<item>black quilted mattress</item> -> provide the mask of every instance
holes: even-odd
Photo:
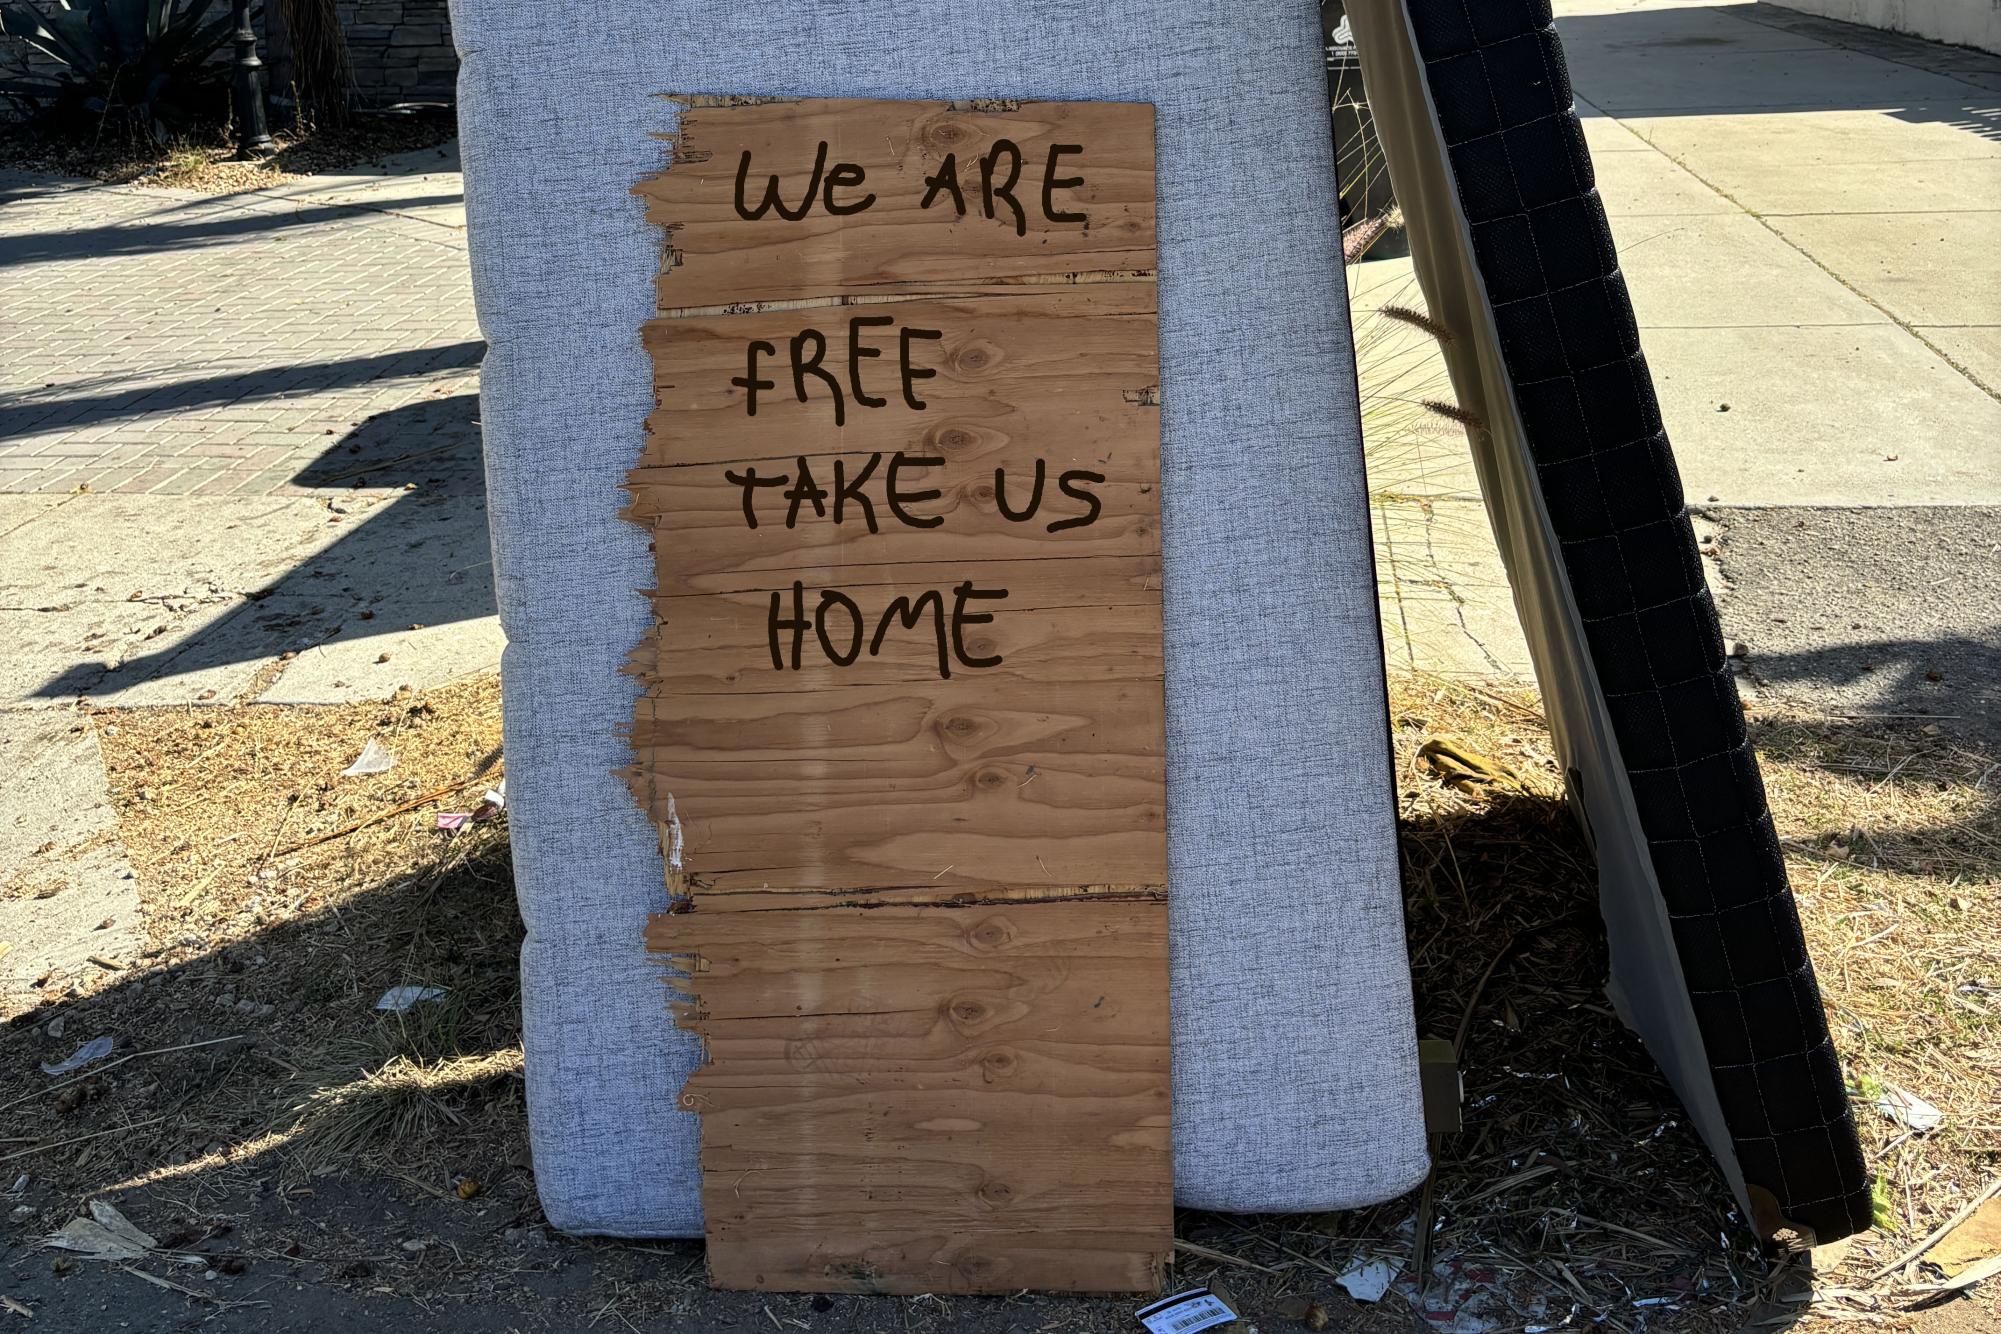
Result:
[[[1351,0],[1348,6],[1420,279],[1434,310],[1465,346],[1447,350],[1456,390],[1491,428],[1474,448],[1576,803],[1597,849],[1612,952],[1614,1001],[1661,1061],[1761,1232],[1807,1228],[1823,1243],[1870,1225],[1869,1185],[1843,1083],[1683,497],[1546,0]]]

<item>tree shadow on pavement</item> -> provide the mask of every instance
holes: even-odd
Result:
[[[1898,121],[1948,125],[1984,139],[2001,141],[2001,57],[1797,12],[1772,4],[1720,3],[1632,8],[1593,14],[1559,13],[1555,25],[1573,72],[1584,72],[1577,93],[1613,116],[1748,115],[1875,109]]]
[[[1991,748],[2001,739],[2001,662],[1997,662],[1997,643],[2001,643],[2001,625],[1987,637],[1948,633],[1935,636],[1852,640],[1801,650],[1757,650],[1749,660],[1748,673],[1757,684],[1777,690],[1783,698],[1810,707],[1814,699],[1841,698],[1867,700],[1852,713],[1835,713],[1833,717],[1853,720],[1892,719],[1920,724],[1936,720],[1943,730]]]
[[[57,262],[159,254],[218,246],[367,215],[374,210],[346,204],[308,204],[277,210],[261,200],[247,199],[227,215],[188,222],[154,222],[130,221],[107,225],[0,235],[0,270]],[[459,203],[455,194],[396,199],[399,209]],[[44,193],[24,188],[13,193],[16,201]],[[226,200],[215,207],[231,208]]]
[[[478,366],[486,347],[482,341],[472,341],[298,365],[265,366],[180,379],[168,384],[131,387],[123,374],[63,383],[56,397],[33,390],[14,391],[0,401],[0,440],[16,439],[32,431],[57,425],[66,430],[132,421],[168,411],[190,411],[269,402],[306,393],[432,375],[439,371]],[[96,387],[100,392],[78,394],[78,390]]]
[[[495,601],[475,392],[423,399],[375,416],[330,442],[328,449],[299,472],[294,484],[314,491],[294,499],[270,498],[273,506],[297,511],[258,522],[293,527],[278,534],[294,554],[277,558],[278,573],[250,586],[220,590],[235,605],[186,633],[162,634],[160,645],[111,664],[103,659],[76,661],[33,691],[42,699],[102,695],[150,683],[262,661],[314,655],[312,681],[299,686],[338,699],[344,690],[385,694],[405,665],[375,662],[374,641],[493,616]],[[469,669],[484,667],[485,639],[460,648]],[[434,638],[425,652],[450,666],[452,645]]]

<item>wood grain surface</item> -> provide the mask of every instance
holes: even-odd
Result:
[[[946,1293],[1051,1288],[1085,1291],[1150,1291],[1158,1285],[1171,1223],[1167,1009],[1161,998],[1167,905],[1156,897],[1086,901],[736,913],[705,910],[654,918],[648,946],[694,966],[683,1023],[704,1038],[711,1059],[688,1081],[682,1103],[702,1116],[703,1196],[713,1279],[722,1286],[755,1289]]]
[[[632,790],[658,826],[677,910],[652,919],[646,944],[678,965],[676,1012],[709,1053],[682,1100],[701,1120],[711,1278],[729,1287],[906,1292],[1152,1291],[1171,1245],[1165,803],[1152,112],[1148,106],[1056,103],[967,104],[686,98],[671,163],[637,190],[667,234],[657,317],[643,329],[657,396],[625,511],[654,541],[654,623],[628,666],[644,687],[630,726]]]
[[[826,99],[798,100],[687,98],[668,169],[637,186],[650,220],[666,229],[670,249],[658,283],[662,311],[890,293],[978,291],[1020,282],[1074,281],[1085,275],[1152,274],[1155,264],[1153,108],[1127,104],[1072,102],[964,103]],[[818,206],[794,223],[773,212],[748,223],[733,208],[741,153],[751,152],[755,186],[776,173],[781,198],[795,206],[806,194],[819,141],[828,143],[827,163],[852,162],[867,174],[862,185],[833,192],[837,203],[875,194],[876,202],[863,214],[836,217]],[[1003,137],[1018,146],[1022,162],[1015,193],[1033,233],[1025,237],[998,223],[1012,212],[997,201],[995,220],[984,217],[979,163]],[[1052,145],[1082,144],[1086,152],[1061,158],[1057,178],[1083,177],[1083,185],[1061,192],[1061,212],[1084,211],[1088,221],[1051,224],[1038,218],[1042,177]],[[940,170],[949,154],[969,210],[960,219],[948,194],[924,208],[925,179]]]

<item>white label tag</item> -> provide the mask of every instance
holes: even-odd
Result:
[[[1150,1334],[1192,1334],[1237,1320],[1236,1313],[1206,1289],[1197,1288],[1174,1296],[1137,1311],[1136,1317]]]

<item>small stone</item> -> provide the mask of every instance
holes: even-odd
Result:
[[[379,664],[389,663],[391,656],[388,652],[380,653],[375,661]]]

